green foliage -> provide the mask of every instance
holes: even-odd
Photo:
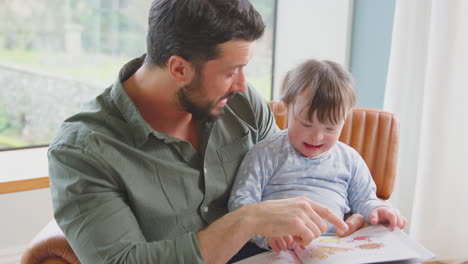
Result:
[[[81,79],[93,81],[109,83],[114,81],[117,75],[118,71],[124,63],[128,61],[129,57],[117,57],[94,54],[82,54],[81,56],[73,58],[73,63],[68,63],[70,59],[64,52],[45,52],[30,50],[22,50],[18,49],[10,50],[4,50],[0,49],[0,61],[3,62],[24,66],[31,69],[62,75],[70,76]]]
[[[252,84],[252,85],[262,96],[264,98],[268,100],[271,98],[271,81],[270,76],[260,76],[256,77],[254,76],[251,78],[247,78],[248,82]]]
[[[262,16],[265,22],[272,22],[274,18],[274,4],[276,0],[251,0],[252,5],[253,5]]]
[[[152,0],[0,0],[0,62],[18,65],[34,70],[75,77],[79,79],[109,83],[114,81],[119,70],[125,62],[145,52],[146,40],[147,14]],[[28,139],[21,139],[21,127],[15,127],[15,123],[4,109],[0,106],[0,146],[16,146],[48,141],[48,139]],[[77,57],[65,52],[66,24],[74,24],[82,27],[81,38],[82,52]],[[271,97],[271,83],[270,72],[266,73],[256,70],[248,79],[253,85],[266,99]],[[266,23],[271,25],[273,21],[274,9],[274,0],[250,0],[262,15]],[[264,35],[270,35],[271,26]]]
[[[4,106],[2,105],[0,105],[0,134],[3,130],[4,131],[11,127],[10,117],[9,117],[8,113],[4,110]]]
[[[17,129],[12,123],[11,118],[8,113],[8,112],[5,111],[5,107],[4,106],[0,104],[0,148],[7,147],[16,147],[23,146],[26,144],[20,140],[15,139],[12,135],[17,134]]]
[[[0,135],[0,148],[4,148],[21,147],[26,145],[28,145],[23,142],[9,137],[7,137]]]
[[[9,49],[32,49],[48,51],[65,50],[63,39],[65,31],[65,27],[69,24],[77,25],[82,27],[82,47],[87,51],[93,53],[102,53],[116,56],[123,55],[127,56],[139,54],[144,51],[146,30],[146,16],[151,0],[132,0],[130,4],[122,5],[126,1],[114,0],[0,0],[0,44],[0,48]],[[130,41],[119,42],[125,35],[129,36]],[[143,41],[137,43],[135,39]]]

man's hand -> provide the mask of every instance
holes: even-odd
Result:
[[[402,216],[398,210],[394,208],[390,207],[383,206],[375,208],[371,211],[369,217],[371,224],[375,224],[379,223],[388,224],[391,230],[392,230],[396,227],[403,229],[405,226],[407,222],[406,218]]]
[[[297,197],[293,198],[280,200],[271,200],[244,206],[250,208],[251,215],[255,223],[255,233],[266,237],[282,237],[288,235],[294,236],[294,241],[301,245],[306,246],[314,239],[318,237],[328,229],[324,219],[336,227],[338,231],[345,232],[348,230],[348,226],[329,209],[305,197]]]
[[[283,250],[293,249],[295,244],[293,236],[289,235],[288,236],[278,237],[274,237],[268,238],[268,244],[274,251],[278,253]],[[365,219],[362,215],[358,214],[354,214],[345,219],[345,223],[348,227],[348,230],[345,232],[337,232],[337,235],[341,237],[347,236],[358,230],[366,225]]]

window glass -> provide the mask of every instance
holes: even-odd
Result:
[[[146,40],[147,14],[152,0],[0,0],[0,77],[0,150],[48,143],[63,120],[79,110],[80,105],[94,97],[114,82],[120,69],[125,62],[144,53]],[[273,30],[275,0],[251,0],[268,25],[264,36],[257,45],[254,56],[246,71],[247,78],[267,100],[271,95]]]
[[[270,100],[272,96],[272,82],[273,46],[275,29],[274,28],[276,11],[275,10],[276,1],[268,0],[251,0],[251,2],[262,16],[266,25],[265,31],[263,36],[257,43],[254,52],[254,56],[246,68],[246,75],[247,79],[262,95],[265,99]]]

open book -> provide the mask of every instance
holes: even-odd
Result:
[[[392,231],[388,228],[382,225],[374,225],[361,229],[346,237],[330,236],[322,236],[312,241],[312,243],[304,249],[298,246],[293,250],[283,251],[279,254],[271,251],[254,256],[236,263],[237,264],[284,264],[288,263],[293,264],[319,264],[338,263],[342,264],[361,263],[377,263],[381,262],[404,263],[418,263],[433,258],[434,254],[421,245],[399,229]]]

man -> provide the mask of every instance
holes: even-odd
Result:
[[[326,230],[325,219],[343,231],[356,229],[346,224],[327,209],[304,198],[263,202],[246,206],[227,214],[227,201],[235,173],[244,155],[251,146],[278,130],[266,103],[246,83],[243,69],[250,59],[254,43],[263,33],[264,25],[260,16],[247,0],[155,0],[150,11],[147,44],[147,55],[129,62],[120,72],[118,81],[87,105],[83,110],[65,121],[49,147],[49,164],[52,194],[56,220],[82,263],[226,263],[253,235],[276,236],[293,234],[299,243],[306,244]]]

